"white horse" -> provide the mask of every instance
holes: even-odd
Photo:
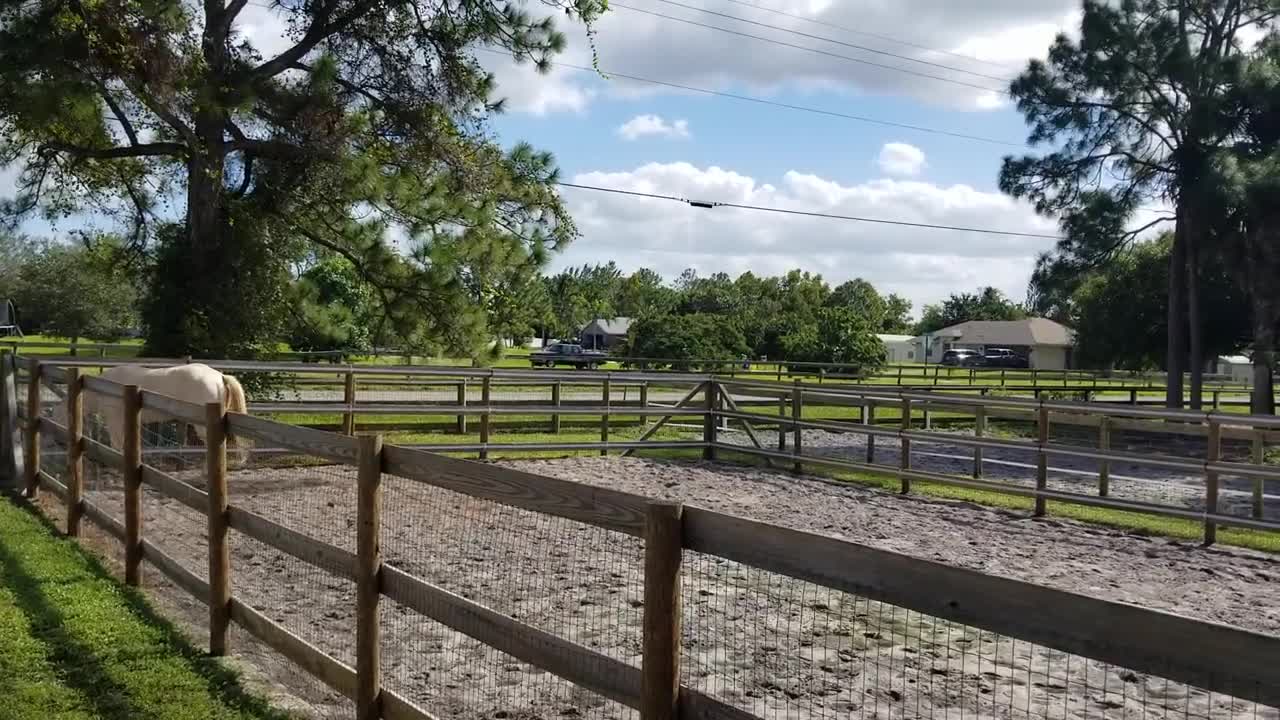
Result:
[[[149,368],[139,365],[117,366],[104,372],[100,378],[123,385],[137,385],[139,389],[158,393],[172,398],[201,406],[211,403],[221,402],[227,412],[245,413],[247,408],[244,390],[237,380],[206,365],[197,363],[160,368]],[[109,437],[110,444],[117,449],[123,447],[123,399],[86,391],[84,395],[84,410],[86,415],[96,412],[101,416]],[[167,422],[173,418],[155,411],[148,411],[144,407],[141,417],[143,423]],[[203,442],[204,426],[195,425],[196,434]],[[184,441],[187,435],[185,426],[179,440]],[[229,437],[227,442],[234,447],[236,439]]]

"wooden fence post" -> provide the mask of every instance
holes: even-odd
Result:
[[[222,403],[206,404],[206,465],[208,500],[209,593],[210,654],[225,655],[227,648],[227,633],[230,617],[231,580],[230,551],[228,541],[228,504],[226,437],[226,415]]]
[[[611,403],[611,380],[607,375],[602,381],[602,400],[604,409],[604,413],[601,417],[600,438],[601,442],[607,444],[609,440],[610,428],[610,415],[609,410]],[[608,452],[607,448],[601,448],[600,453],[601,456],[607,456]]]
[[[1038,439],[1036,487],[1038,493],[1047,490],[1047,454],[1043,447],[1048,443],[1049,433],[1049,410],[1041,403],[1038,413],[1037,421]],[[1034,516],[1045,516],[1047,509],[1047,503],[1046,498],[1038,494],[1035,499]]]
[[[41,463],[41,442],[39,426],[39,420],[41,416],[41,384],[42,366],[38,361],[32,360],[29,365],[28,374],[28,388],[26,413],[27,427],[27,443],[26,480],[27,496],[34,499],[38,496],[40,467]]]
[[[1129,389],[1129,404],[1135,406],[1138,404],[1137,397],[1138,389]]]
[[[1104,415],[1099,418],[1099,449],[1108,452],[1111,448],[1111,416]],[[1107,497],[1109,493],[1109,475],[1110,461],[1102,458],[1099,462],[1099,497]]]
[[[639,403],[643,413],[649,408],[648,398],[648,381],[642,381],[639,390]],[[649,416],[646,414],[641,414],[641,427],[647,428],[649,421]]]
[[[785,393],[779,396],[778,411],[779,420],[778,425],[778,448],[780,452],[786,450],[786,438],[787,428],[783,421],[787,417],[788,397]]]
[[[911,440],[904,436],[900,436],[900,467],[903,472],[900,476],[901,487],[900,492],[904,494],[909,493],[911,488],[911,479],[905,475],[905,471],[909,471],[911,467]],[[901,406],[901,430],[905,432],[911,430],[912,404],[910,398],[903,398]]]
[[[562,404],[562,382],[557,380],[552,384],[552,404],[554,408],[560,408]],[[552,413],[551,432],[558,435],[561,431],[561,415],[558,413]]]
[[[1221,390],[1212,390],[1212,408],[1217,411],[1220,407],[1220,400]]]
[[[358,720],[376,720],[381,717],[380,617],[379,608],[382,561],[380,543],[382,496],[382,451],[383,441],[380,434],[360,437],[358,462],[357,559],[356,575],[357,597],[357,643],[356,654],[357,688],[356,702]]]
[[[467,417],[465,410],[467,405],[468,383],[467,378],[463,378],[458,382],[457,391],[457,401],[460,411],[456,418],[456,429],[459,434],[467,434]]]
[[[862,416],[863,424],[869,427],[874,427],[876,404],[874,401],[866,401],[863,407]],[[875,447],[875,435],[868,433],[866,443],[866,462],[869,464],[874,464]]]
[[[715,460],[716,455],[714,445],[717,439],[717,431],[718,427],[715,415],[715,400],[718,389],[718,385],[712,380],[708,380],[704,385],[704,435],[703,440],[705,444],[703,455],[704,460]]]
[[[800,474],[803,470],[801,458],[803,441],[802,428],[799,424],[803,414],[803,393],[800,379],[795,379],[792,396],[792,412],[793,430],[792,451],[794,458],[793,471]]]
[[[344,396],[343,401],[346,407],[343,417],[343,434],[350,436],[354,435],[355,427],[355,413],[354,408],[356,399],[355,380],[355,373],[349,368],[345,374],[344,383]]]
[[[84,506],[83,501],[84,484],[83,479],[83,381],[79,367],[66,368],[67,392],[66,396],[67,424],[66,483],[68,492],[67,503],[67,535],[74,537],[79,535]]]
[[[1256,519],[1262,519],[1264,507],[1264,479],[1254,477],[1252,493],[1252,517]],[[1252,464],[1261,466],[1264,462],[1265,457],[1264,438],[1264,430],[1257,430],[1252,440],[1251,453],[1251,460]]]
[[[1221,450],[1221,423],[1215,419],[1210,419],[1208,426],[1208,438],[1206,459],[1207,463],[1215,463],[1219,461]],[[1205,511],[1206,515],[1218,513],[1219,475],[1217,471],[1206,470],[1206,494]],[[1206,517],[1204,524],[1204,545],[1210,545],[1216,542],[1217,525]]]
[[[141,500],[142,432],[141,414],[142,400],[139,388],[135,385],[126,385],[123,391],[122,443],[125,528],[125,567],[126,583],[133,586],[141,585],[141,541],[143,529],[142,504]]]
[[[984,406],[977,406],[975,409],[975,438],[984,438],[986,426],[986,410]],[[973,478],[980,479],[983,475],[983,448],[980,446],[974,448],[974,455]]]
[[[646,519],[641,701],[640,706],[640,720],[675,720],[678,716],[681,644],[681,567],[683,555],[682,522],[682,505],[676,502],[653,501],[648,504]]]
[[[480,440],[482,447],[479,453],[479,459],[483,460],[488,458],[488,451],[486,446],[489,442],[491,417],[489,411],[491,400],[491,387],[492,373],[483,377],[482,384],[482,403],[484,407],[484,411],[481,417]]]
[[[22,435],[18,420],[17,409],[18,405],[16,376],[17,372],[16,354],[9,350],[2,350],[0,354],[0,456],[0,480],[14,488],[20,487],[24,480],[25,466],[22,447]]]

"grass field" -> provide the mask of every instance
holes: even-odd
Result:
[[[45,521],[10,498],[0,495],[0,716],[10,720],[284,720],[287,716],[244,692],[234,674],[210,657],[191,647],[177,631],[156,616],[138,593],[119,584],[74,541],[58,538]]]

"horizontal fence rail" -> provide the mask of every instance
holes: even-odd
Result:
[[[678,593],[678,554],[666,568],[652,551],[645,560],[646,634],[639,667],[456,594],[382,558],[369,543],[378,539],[381,477],[392,477],[512,508],[596,527],[651,543],[661,542],[767,572],[1240,699],[1280,709],[1280,638],[973,571],[696,507],[676,507],[676,522],[659,531],[654,519],[662,506],[649,497],[430,452],[201,406],[88,376],[39,363],[29,376],[67,382],[69,408],[83,392],[119,399],[126,426],[140,425],[145,411],[202,427],[210,434],[203,488],[147,463],[142,448],[118,450],[81,435],[77,425],[38,416],[40,403],[26,404],[20,414],[28,448],[45,434],[98,464],[137,478],[136,483],[209,517],[211,540],[229,529],[338,577],[356,581],[362,609],[355,619],[361,642],[355,665],[334,657],[248,605],[230,585],[236,568],[215,562],[219,545],[210,541],[210,577],[206,581],[141,533],[140,510],[126,501],[124,523],[41,468],[39,453],[28,453],[28,469],[37,485],[126,545],[127,565],[145,560],[180,588],[209,605],[211,634],[224,634],[227,619],[358,705],[365,717],[430,718],[432,713],[381,684],[378,661],[378,598],[382,597],[509,655],[657,720],[664,703],[684,718],[751,718],[755,715],[681,683],[680,664],[649,630],[680,638],[678,614],[657,614],[651,599]],[[913,470],[907,450],[899,467],[805,454],[801,430],[859,433],[920,451],[920,444],[946,442],[972,449],[1014,449],[1043,457],[1081,455],[1109,461],[1135,461],[1196,473],[1280,479],[1280,471],[1264,464],[1161,456],[1063,445],[1045,440],[1051,414],[1203,426],[1209,438],[1219,438],[1226,426],[1260,433],[1280,426],[1275,419],[1210,412],[1162,411],[1035,399],[955,397],[931,393],[815,389],[803,384],[742,383],[691,376],[694,387],[683,400],[651,413],[669,418],[700,416],[702,439],[651,445],[753,455],[775,461],[873,471],[909,480],[950,483],[1045,499],[1196,518],[1213,527],[1232,524],[1268,531],[1280,530],[1276,522],[1199,512],[1050,490]],[[359,470],[357,495],[362,528],[355,552],[292,529],[229,501],[223,434]],[[1038,440],[960,436],[914,428],[928,420],[912,413],[961,408],[988,418],[1011,412],[1040,422]],[[842,407],[895,409],[894,427],[871,425],[869,415],[855,421],[803,419],[803,407],[821,402]],[[417,412],[488,417],[510,410],[492,401],[479,405],[420,406]],[[753,428],[750,445],[725,443],[718,435],[726,421]],[[795,438],[791,448],[778,450],[762,445],[758,429],[771,425],[781,438]],[[637,414],[606,402],[582,414]],[[739,408],[760,394],[767,403],[758,414]],[[614,443],[614,449],[651,446],[640,441]],[[212,637],[211,648],[225,650],[225,638]],[[541,411],[570,414],[565,406],[547,406]],[[519,444],[483,443],[480,448],[497,449]]]

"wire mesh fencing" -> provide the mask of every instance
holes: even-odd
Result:
[[[382,550],[385,563],[513,619],[638,667],[640,663],[643,602],[643,542],[635,538],[585,524],[483,500],[387,474],[383,480]],[[635,718],[632,710],[477,641],[393,601],[384,601],[382,660],[386,686],[442,717],[478,718],[588,716],[598,718]]]
[[[324,564],[303,560],[235,529],[229,533],[232,596],[323,652],[348,665],[355,666],[355,583],[348,577],[352,569],[335,562]],[[227,476],[230,505],[302,535],[355,553],[356,492],[355,469],[310,456],[298,455],[286,457],[279,456],[245,465],[233,466]],[[233,624],[229,641],[234,653],[246,647],[260,671],[289,690],[308,716],[322,718],[347,718],[355,711],[351,702],[281,655],[259,647],[250,634]]]
[[[1191,687],[1158,675],[1138,672],[699,553],[686,550],[682,577],[683,611],[682,682],[765,720],[827,718],[1062,718],[1201,718],[1217,720],[1279,718],[1280,709]]]

